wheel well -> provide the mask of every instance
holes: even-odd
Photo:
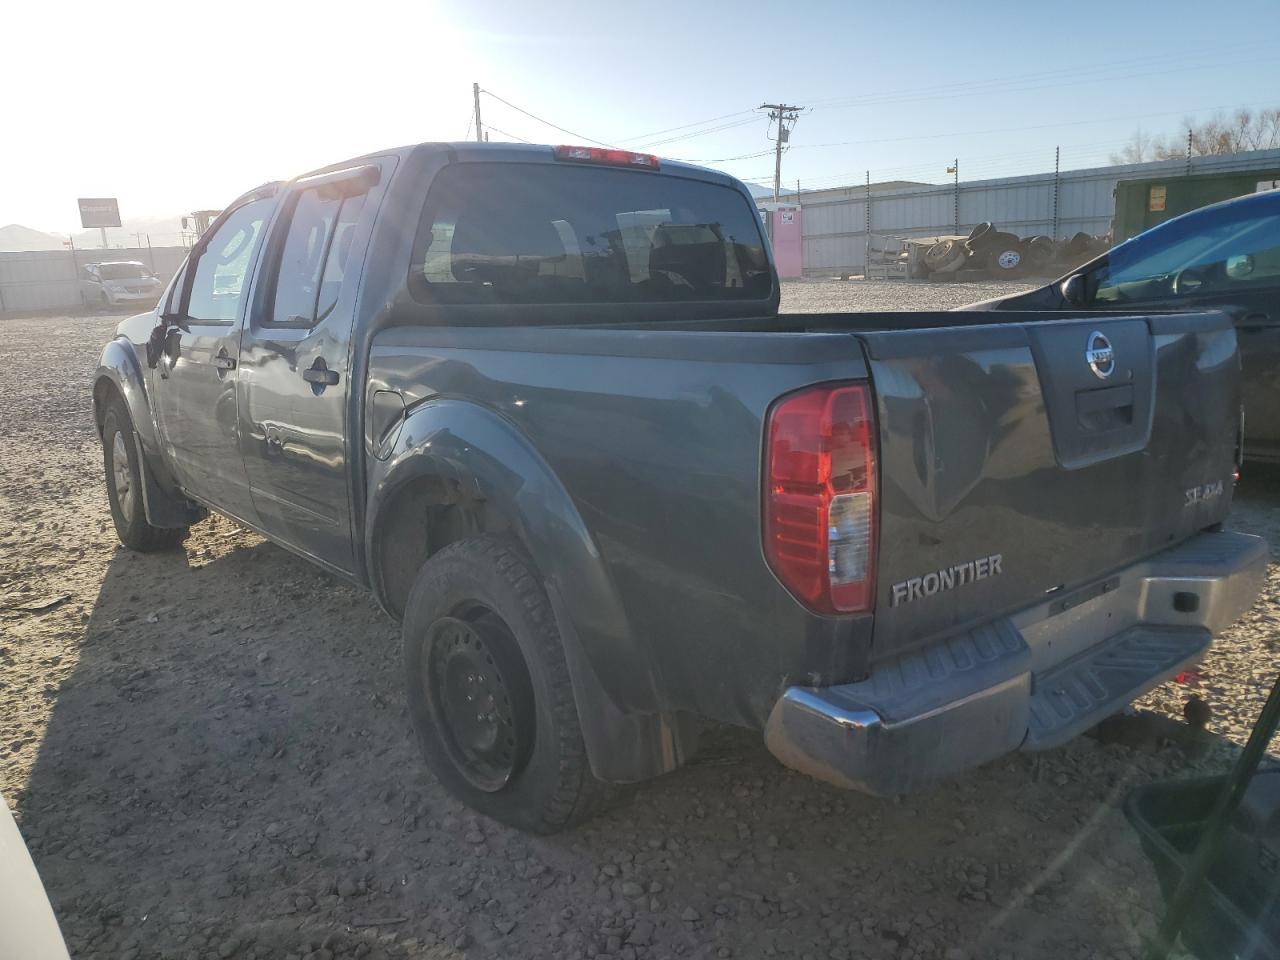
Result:
[[[425,476],[409,482],[396,491],[380,513],[374,536],[374,584],[386,606],[398,617],[402,615],[410,590],[422,565],[435,553],[454,542],[484,533],[504,533],[510,531],[510,524],[482,498],[463,489],[457,481],[437,476]]]
[[[99,378],[94,386],[93,393],[95,422],[99,437],[101,437],[104,425],[107,405],[113,397],[120,398],[123,402],[123,397],[119,389],[109,378],[104,376]]]

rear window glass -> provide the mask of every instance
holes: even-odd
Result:
[[[431,302],[478,304],[616,303],[764,299],[771,294],[772,279],[755,208],[737,190],[693,179],[567,164],[545,165],[475,163],[445,167],[430,189],[415,247],[411,284],[416,297]]]

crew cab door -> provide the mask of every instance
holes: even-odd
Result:
[[[382,175],[378,165],[367,165],[298,180],[282,200],[281,214],[273,230],[262,283],[240,343],[239,396],[241,453],[247,470],[252,499],[263,531],[323,564],[346,573],[355,571],[352,539],[349,472],[351,379],[351,339],[358,284],[375,208],[369,193]]]
[[[236,389],[239,342],[252,273],[274,202],[271,198],[254,198],[230,210],[196,246],[162,309],[173,318],[152,379],[153,402],[163,441],[177,478],[188,494],[243,521],[254,523],[255,516],[239,446]]]

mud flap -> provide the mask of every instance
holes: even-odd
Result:
[[[177,497],[163,490],[156,481],[145,456],[138,433],[133,430],[133,438],[139,471],[141,475],[144,511],[149,525],[159,528],[180,528],[187,527],[207,517],[209,511],[184,498]]]

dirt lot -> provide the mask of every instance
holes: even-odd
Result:
[[[1117,806],[1130,786],[1162,776],[1219,765],[1244,737],[1278,666],[1280,566],[1272,566],[1267,596],[1214,647],[1197,690],[1216,710],[1207,752],[1139,740],[1126,747],[1083,738],[1039,760],[1018,754],[918,796],[886,802],[827,788],[778,766],[752,733],[717,731],[693,766],[628,792],[613,811],[568,835],[536,840],[474,816],[449,799],[425,771],[412,744],[397,667],[397,629],[364,595],[219,518],[196,527],[182,551],[142,557],[119,550],[108,516],[90,410],[90,374],[117,317],[0,320],[0,395],[5,453],[0,468],[0,789],[17,813],[76,958],[434,957],[796,957],[801,958],[1134,957],[1159,908],[1158,888]],[[937,287],[837,282],[792,284],[786,295],[790,310],[944,306],[1010,290],[1008,285]],[[1248,478],[1237,494],[1234,525],[1280,542],[1280,482]],[[1172,683],[1149,697],[1144,706],[1176,717],[1189,691]]]

